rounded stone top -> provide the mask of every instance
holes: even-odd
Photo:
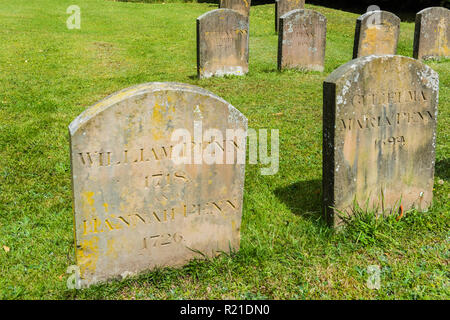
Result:
[[[89,107],[70,123],[69,128],[70,135],[74,135],[79,129],[85,125],[93,118],[108,109],[120,103],[136,97],[158,92],[178,91],[184,93],[189,93],[206,97],[216,100],[219,102],[215,107],[226,106],[235,119],[239,119],[247,124],[247,118],[238,110],[226,101],[218,96],[207,90],[200,87],[188,84],[173,82],[151,82],[133,86],[119,91],[108,96],[100,101]]]
[[[425,14],[433,12],[441,11],[446,13],[450,13],[450,10],[444,7],[428,7],[430,8],[426,8],[418,12],[417,14]]]
[[[240,18],[241,19],[247,19],[247,17],[246,17],[237,11],[232,9],[226,8],[220,8],[218,9],[212,10],[205,13],[198,17],[197,20],[201,20],[220,15],[224,14],[231,15],[235,15],[235,16]]]
[[[300,14],[304,16],[317,16],[321,21],[325,21],[327,20],[325,16],[319,12],[309,9],[294,9],[284,14],[279,18],[284,19],[289,19],[289,18],[298,14]]]
[[[417,59],[399,55],[371,55],[354,59],[334,70],[325,80],[326,83],[336,83],[342,80],[345,81],[348,79],[360,79],[355,75],[362,71],[368,64],[378,64],[382,67],[385,66],[388,61],[398,66],[407,65],[410,69],[415,68],[419,76],[423,77],[427,76],[432,81],[428,84],[435,90],[438,90],[438,74],[433,69]],[[401,71],[400,67],[397,71]]]
[[[382,20],[388,20],[399,24],[401,21],[401,19],[396,15],[395,14],[388,11],[378,10],[374,10],[376,11],[371,11],[367,12],[360,16],[357,20],[364,21],[370,18],[375,14],[380,14],[382,18]]]

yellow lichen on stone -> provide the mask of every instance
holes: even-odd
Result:
[[[86,192],[82,192],[82,212],[86,219],[89,219],[96,216],[96,212],[94,196],[94,192],[88,191],[84,191]]]
[[[98,238],[94,236],[89,240],[83,240],[79,242],[81,243],[77,246],[76,253],[78,266],[80,267],[80,274],[83,279],[86,272],[94,273],[96,269],[96,265],[98,258]]]
[[[440,56],[450,56],[450,49],[447,45],[448,41],[447,36],[447,26],[444,18],[442,18],[437,26],[436,47],[440,51],[436,53]]]

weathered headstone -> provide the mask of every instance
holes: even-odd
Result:
[[[362,208],[385,214],[394,213],[414,207],[420,210],[426,210],[432,203],[435,156],[436,129],[439,83],[438,73],[418,60],[401,56],[385,55],[387,56],[369,56],[356,59],[338,68],[324,81],[323,130],[323,188],[325,212],[331,224],[338,225],[341,221],[338,212],[344,216],[351,215],[355,202]]]
[[[245,162],[245,135],[248,121],[238,110],[222,99],[203,89],[189,85],[174,83],[148,83],[124,90],[110,96],[89,108],[69,125],[70,136],[77,266],[80,268],[82,286],[163,266],[179,266],[196,257],[201,258],[200,252],[207,256],[214,256],[219,251],[227,251],[231,248],[239,249]],[[230,159],[243,153],[244,161],[225,161],[221,164],[205,157],[218,151],[231,154]],[[208,134],[213,129],[218,130],[213,137]]]
[[[280,17],[280,25],[278,45],[278,69],[290,68],[294,68],[310,70],[323,71],[324,67],[326,41],[327,23],[327,19],[321,14],[312,10],[300,9],[302,10],[293,10]]]
[[[413,57],[417,59],[425,59],[446,57],[450,57],[450,10],[443,7],[432,7],[420,11],[416,16],[414,47]]]
[[[248,71],[248,43],[249,39],[248,28],[248,19],[236,11],[229,9],[217,9],[204,14],[197,19],[197,70],[199,78],[205,78],[213,76],[234,75],[245,75]]]
[[[358,18],[356,24],[355,36],[354,43],[353,58],[371,55],[383,55],[387,54],[394,55],[396,54],[400,28],[400,19],[392,13],[385,11],[370,11]]]
[[[231,9],[236,11],[248,18],[250,13],[251,1],[252,0],[220,0],[219,4],[219,8],[224,9]]]
[[[279,25],[279,18],[290,11],[298,9],[304,9],[305,4],[305,0],[276,0],[275,3],[275,29],[278,33],[279,28],[278,23]]]

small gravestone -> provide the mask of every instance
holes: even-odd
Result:
[[[432,7],[420,11],[416,16],[414,46],[414,58],[419,59],[428,59],[446,57],[450,57],[450,10],[443,7]]]
[[[217,9],[204,14],[197,19],[197,70],[199,78],[206,78],[214,76],[235,75],[245,75],[248,71],[248,42],[249,38],[248,29],[248,19],[236,11],[229,9]]]
[[[400,26],[400,19],[392,13],[385,11],[371,11],[357,18],[354,43],[353,59],[354,58],[371,55],[383,55],[387,54],[394,55],[397,53],[397,48]]]
[[[315,11],[302,9],[291,11],[280,17],[280,25],[278,47],[278,69],[295,68],[308,70],[323,71],[325,55],[327,20],[323,15]]]
[[[279,27],[279,18],[290,11],[298,9],[304,9],[305,4],[305,0],[276,0],[275,3],[275,29],[278,33]]]
[[[229,103],[207,91],[194,86],[175,83],[150,83],[133,87],[114,94],[87,109],[69,125],[70,137],[75,226],[76,260],[80,270],[82,286],[159,267],[170,266],[180,266],[191,259],[206,256],[214,256],[220,251],[239,250],[245,162],[245,138],[247,119]],[[225,160],[219,161],[221,153]]]
[[[240,13],[244,16],[248,18],[250,13],[251,1],[252,0],[220,0],[219,4],[219,8],[224,9],[231,9],[236,11]]]
[[[325,212],[331,224],[337,225],[342,222],[340,215],[344,216],[351,215],[356,203],[362,209],[387,214],[405,211],[413,207],[425,211],[432,203],[435,156],[436,130],[439,82],[438,74],[420,61],[408,57],[387,55],[388,56],[369,56],[353,60],[334,71],[324,82],[323,129],[323,188]]]

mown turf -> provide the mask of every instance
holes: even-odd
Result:
[[[81,30],[68,30],[66,9],[74,1],[17,0],[0,2],[0,299],[30,298],[85,299],[121,298],[132,299],[169,299],[190,298],[211,299],[234,298],[315,299],[319,298],[410,299],[449,299],[449,178],[450,60],[427,63],[441,75],[437,144],[435,203],[429,213],[407,212],[403,219],[376,220],[364,215],[342,233],[336,233],[326,227],[320,217],[322,117],[322,81],[337,67],[351,59],[356,14],[308,5],[326,15],[328,22],[326,66],[324,73],[310,72],[276,72],[277,37],[274,31],[273,4],[252,7],[250,33],[250,71],[247,76],[196,80],[196,54],[195,19],[204,12],[217,8],[215,4],[146,4],[91,0],[76,0],[81,9]],[[140,83],[152,81],[174,81],[194,84],[206,88],[230,102],[248,117],[250,128],[280,129],[280,170],[275,176],[261,176],[258,165],[247,165],[246,172],[241,251],[208,261],[195,261],[181,269],[165,269],[122,281],[93,287],[87,290],[68,290],[66,268],[74,263],[69,150],[67,126],[85,108],[113,92]],[[412,56],[413,23],[402,23],[398,54]],[[373,291],[366,286],[368,265],[379,265],[381,269],[381,288]]]

